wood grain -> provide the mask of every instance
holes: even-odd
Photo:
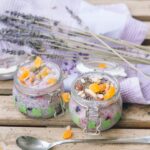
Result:
[[[26,128],[14,127],[0,127],[0,139],[1,143],[4,143],[7,149],[8,150],[20,150],[15,143],[16,138],[23,135],[32,136],[51,142],[59,140],[62,140],[62,134],[64,130],[63,128],[32,128],[24,127]],[[75,144],[70,144],[58,146],[54,149],[57,150],[75,150],[79,149],[81,150],[85,148],[86,146],[86,150],[99,150],[101,147],[102,149],[103,150],[111,150],[109,149],[116,150],[139,150],[143,149],[145,150],[149,150],[149,145],[145,144],[121,144],[100,144],[97,142],[93,143]],[[150,130],[140,129],[139,130],[135,129],[112,129],[102,133],[101,137],[99,136],[94,138],[96,138],[113,137],[132,137],[145,136],[149,136],[150,134]],[[91,136],[83,134],[81,130],[80,129],[76,129],[74,128],[73,130],[74,134],[73,138],[75,139],[79,139],[92,138]]]
[[[11,80],[7,81],[0,81],[0,94],[3,95],[8,95],[12,94],[12,91],[13,81]]]
[[[75,126],[71,120],[68,113],[66,113],[63,117],[61,116],[57,117],[59,118],[45,119],[32,119],[23,115],[16,109],[12,99],[12,96],[0,96],[0,125],[4,125],[26,126],[64,126],[71,125]],[[150,106],[134,105],[129,105],[125,104],[124,107],[122,120],[118,123],[116,127],[123,128],[150,128]]]

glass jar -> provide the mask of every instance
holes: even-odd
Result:
[[[74,123],[81,128],[86,132],[91,132],[98,133],[101,131],[103,131],[109,129],[113,126],[120,120],[122,113],[122,100],[120,94],[120,88],[116,78],[113,77],[107,74],[98,72],[92,72],[81,75],[77,78],[74,82],[71,89],[71,100],[69,104],[69,109],[71,117]],[[88,76],[91,75],[89,76],[98,75],[101,77],[109,80],[115,86],[116,90],[116,92],[114,96],[110,99],[103,101],[94,101],[96,100],[89,101],[80,97],[77,93],[75,89],[75,86],[76,82],[83,78]]]
[[[13,77],[16,71],[19,64],[23,61],[27,59],[29,57],[26,55],[22,55],[24,56],[8,56],[0,58],[0,80],[8,80],[13,79]]]
[[[78,61],[80,62],[76,65],[78,66],[76,67],[78,72],[82,74],[82,73],[93,72],[93,71],[106,73],[116,77],[119,79],[120,79],[127,76],[126,72],[125,74],[125,69],[120,65],[114,62],[112,62],[101,60],[91,60],[87,61],[83,60],[85,61]]]
[[[37,118],[47,118],[54,117],[63,112],[62,102],[61,97],[61,92],[63,91],[62,82],[62,73],[58,65],[55,64],[51,62],[49,62],[48,65],[52,65],[57,71],[57,72],[59,75],[58,81],[54,85],[46,87],[35,88],[27,87],[20,83],[17,76],[17,71],[14,78],[13,97],[15,101],[16,106],[20,112],[30,117]],[[29,60],[20,65],[20,67],[24,66],[32,62]]]

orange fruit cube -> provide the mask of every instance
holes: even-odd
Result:
[[[57,82],[57,79],[55,78],[49,78],[47,82],[48,84],[53,85]]]
[[[22,82],[23,81],[30,76],[30,71],[28,70],[24,70],[26,71],[22,71],[24,72],[20,75],[19,80]]]
[[[109,90],[108,90],[104,96],[104,100],[107,100],[111,98],[115,95],[116,91],[116,88],[114,86],[110,86]]]
[[[67,129],[69,130],[64,131],[63,136],[64,139],[70,139],[72,137],[73,133],[71,129]]]
[[[68,103],[70,100],[70,96],[71,98],[70,93],[66,92],[65,92],[61,94],[62,100],[66,103]]]
[[[101,69],[103,69],[107,68],[107,64],[103,63],[101,63],[97,66]]]
[[[40,73],[42,77],[43,77],[47,76],[50,72],[50,69],[46,67],[44,67],[41,72],[42,73]]]
[[[37,56],[35,60],[34,61],[34,65],[37,69],[38,68],[42,65],[43,61],[42,61],[41,57]]]
[[[92,83],[89,87],[89,89],[95,93],[101,92],[99,91],[101,90],[99,84],[95,83]]]

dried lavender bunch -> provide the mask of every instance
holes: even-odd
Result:
[[[129,42],[113,39],[106,37],[102,35],[96,35],[88,31],[83,31],[78,29],[72,28],[66,26],[61,24],[60,22],[41,17],[23,14],[23,13],[7,11],[5,15],[0,16],[0,21],[8,26],[14,27],[9,31],[0,33],[2,36],[1,40],[4,40],[22,45],[27,45],[33,48],[38,53],[49,55],[49,52],[46,52],[46,47],[51,48],[55,50],[71,52],[75,52],[79,54],[81,52],[89,55],[88,56],[87,59],[96,57],[103,58],[107,60],[111,58],[116,61],[120,61],[120,59],[127,62],[138,63],[150,64],[149,58],[150,54],[150,49],[145,47],[129,43]],[[78,23],[83,25],[81,19],[77,16],[67,7],[66,9],[71,16],[76,19]],[[124,48],[128,50],[124,52]]]
[[[94,51],[99,57],[104,56],[109,54],[109,56],[114,57],[116,56],[113,53],[112,53],[106,50],[106,48],[100,47],[98,47],[94,45],[90,45],[90,44],[73,41],[70,40],[68,44],[66,41],[68,39],[63,38],[59,39],[59,37],[50,35],[51,36],[43,34],[45,33],[41,33],[38,31],[33,31],[35,30],[29,31],[31,30],[26,31],[21,29],[3,29],[0,33],[0,34],[2,37],[2,39],[10,42],[15,43],[19,45],[27,45],[35,49],[39,52],[43,52],[46,51],[46,47],[52,48],[55,49],[72,51],[88,53],[92,55],[90,56],[93,57],[93,52]],[[134,61],[139,61],[142,63],[150,63],[145,59],[136,57],[135,56]],[[132,56],[129,56],[128,55],[127,59],[132,61],[133,57],[132,59],[133,53]],[[104,50],[100,52],[99,49],[99,48],[103,48]],[[120,51],[120,53],[123,53],[125,51]],[[114,58],[116,59],[118,57]],[[131,55],[131,53],[129,54]]]
[[[39,17],[35,16],[33,18],[33,15],[29,14],[29,15],[15,11],[11,11],[7,10],[5,13],[11,16],[17,17],[21,17],[21,18],[29,20],[27,19],[33,19],[37,21],[43,21],[48,20],[46,18],[38,16]]]
[[[8,49],[9,48],[5,49],[3,47],[2,52],[3,53],[11,55],[15,55],[19,56],[24,55],[26,54],[24,50],[22,50],[18,49],[20,50]]]

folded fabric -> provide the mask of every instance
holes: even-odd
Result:
[[[131,77],[133,78],[128,78],[123,80],[123,81],[120,82],[121,91],[121,95],[124,102],[129,102],[131,103],[144,104],[142,103],[146,104],[146,102],[143,96],[140,85],[139,80],[137,77]]]

